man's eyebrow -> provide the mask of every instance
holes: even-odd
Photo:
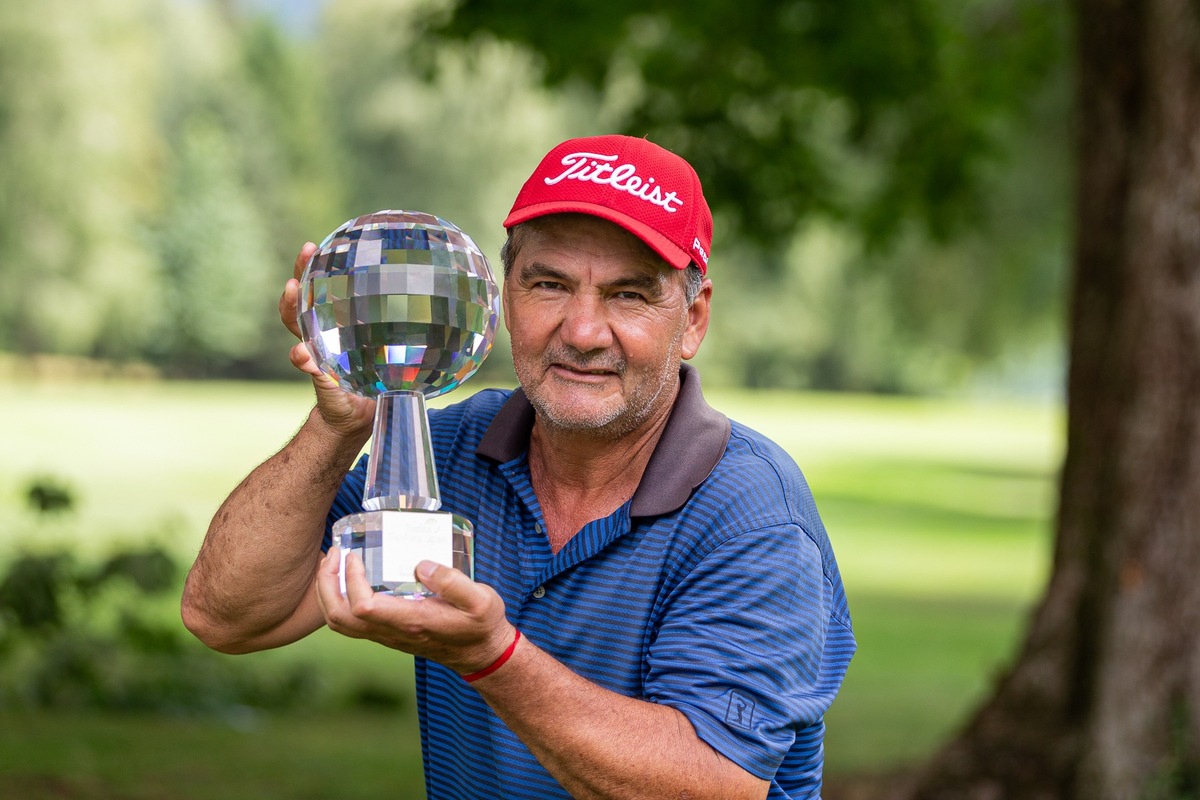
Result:
[[[562,271],[541,262],[532,262],[521,267],[519,271],[519,277],[524,280],[541,279],[552,279],[564,283],[567,279],[567,275]]]
[[[619,289],[639,290],[646,293],[655,294],[662,292],[662,277],[658,274],[642,274],[621,277],[605,283],[603,287],[610,290]]]

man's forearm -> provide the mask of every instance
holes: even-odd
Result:
[[[584,800],[609,798],[674,798],[734,800],[766,797],[770,784],[750,774],[699,739],[689,720],[676,709],[615,694],[579,676],[523,638],[511,660],[501,669],[474,684],[480,694],[572,796]]]
[[[313,597],[312,585],[325,519],[340,482],[366,440],[334,434],[315,410],[294,437],[282,450],[252,471],[230,495],[215,514],[185,587],[182,606],[184,622],[200,639],[218,650],[237,652],[277,646],[305,635],[321,625],[321,616]]]

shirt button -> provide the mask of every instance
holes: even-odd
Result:
[[[543,529],[540,523],[535,523],[535,532],[539,534],[543,533]]]
[[[546,590],[544,586],[538,586],[532,593],[532,597],[539,599],[545,596]]]

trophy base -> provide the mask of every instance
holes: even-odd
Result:
[[[415,566],[422,560],[429,560],[458,569],[473,579],[473,525],[466,518],[447,512],[434,512],[410,510],[377,510],[348,515],[338,520],[333,527],[333,544],[340,548],[341,558],[340,576],[342,593],[346,594],[345,575],[346,556],[352,551],[359,552],[365,567],[367,580],[374,591],[412,599],[422,598],[432,594],[414,576]]]

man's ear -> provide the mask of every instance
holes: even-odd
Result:
[[[502,311],[503,321],[505,329],[511,333],[509,309],[508,281],[506,276],[502,281],[500,286],[502,303]]]
[[[706,334],[710,319],[712,288],[712,283],[709,279],[705,278],[697,295],[688,311],[688,322],[681,344],[681,355],[684,360],[690,359],[696,355]]]

